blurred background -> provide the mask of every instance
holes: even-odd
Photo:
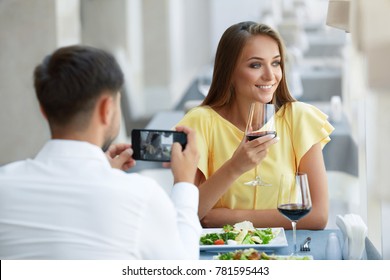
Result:
[[[390,212],[390,188],[387,173],[387,160],[390,156],[387,140],[390,136],[389,114],[390,96],[390,78],[386,67],[390,64],[390,39],[389,20],[390,1],[382,0],[148,0],[0,0],[0,166],[12,161],[33,157],[50,137],[48,127],[40,112],[33,88],[32,75],[34,67],[49,53],[62,46],[74,44],[86,44],[106,49],[114,54],[124,70],[126,81],[122,99],[123,121],[118,141],[129,141],[131,128],[158,128],[162,121],[170,128],[176,119],[170,116],[182,116],[188,109],[197,104],[207,95],[216,47],[224,30],[233,24],[249,20],[266,23],[278,30],[285,41],[287,52],[287,78],[290,90],[297,99],[316,105],[328,115],[336,130],[331,136],[332,140],[323,150],[328,173],[331,208],[329,227],[335,227],[336,214],[358,213],[368,225],[369,238],[385,259],[390,259],[390,223],[384,219]],[[147,172],[156,168],[140,164],[137,171]],[[150,177],[160,174],[149,172]]]

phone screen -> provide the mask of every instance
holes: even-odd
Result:
[[[179,142],[184,149],[187,142],[186,134],[182,132],[163,130],[152,130],[134,129],[132,132],[132,147],[134,151],[133,158],[137,160],[170,162],[171,158],[171,154],[172,144],[175,142]]]

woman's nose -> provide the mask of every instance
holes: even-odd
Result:
[[[269,67],[265,67],[263,68],[262,79],[266,81],[270,81],[272,80],[274,75],[272,69]]]

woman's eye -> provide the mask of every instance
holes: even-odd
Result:
[[[280,66],[281,62],[279,61],[275,61],[271,64],[274,66]]]
[[[252,68],[257,69],[261,67],[261,64],[259,63],[253,63],[249,66]]]

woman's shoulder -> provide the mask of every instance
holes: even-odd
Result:
[[[213,110],[211,107],[207,106],[198,106],[189,110],[186,114],[187,115],[212,115],[214,111]]]
[[[291,105],[291,109],[294,111],[301,111],[310,110],[310,108],[314,107],[314,106],[308,103],[299,101],[295,101],[290,103]]]
[[[308,131],[311,129],[316,129],[321,126],[321,130],[325,131],[328,136],[334,129],[328,120],[328,116],[314,105],[303,102],[292,102],[289,110],[291,110],[289,115],[291,120],[294,127],[300,127],[300,129],[304,129]]]
[[[183,119],[188,120],[206,121],[214,118],[216,113],[215,112],[213,109],[208,106],[197,106],[188,111],[185,115]]]

